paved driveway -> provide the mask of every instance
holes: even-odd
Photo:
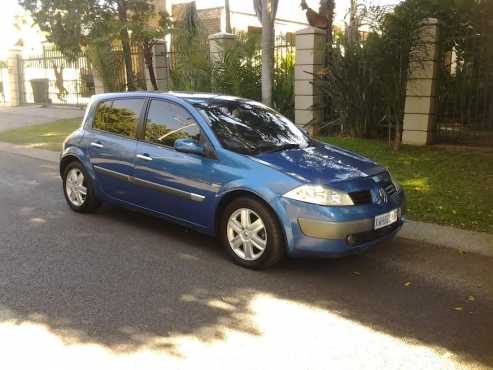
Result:
[[[80,215],[69,211],[63,201],[56,165],[38,160],[0,153],[0,367],[7,369],[287,369],[480,369],[493,367],[493,259],[399,240],[365,255],[338,260],[320,261],[289,261],[267,272],[252,272],[235,266],[226,260],[216,241],[180,227],[133,212],[107,207],[94,215]]]
[[[45,108],[37,106],[4,107],[0,106],[0,132],[20,127],[22,127],[50,122],[62,119],[83,117],[84,112],[81,108],[67,107],[47,107]]]

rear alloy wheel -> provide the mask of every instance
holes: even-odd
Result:
[[[100,203],[95,196],[93,186],[82,165],[79,162],[75,161],[68,164],[65,169],[63,179],[63,187],[66,200],[71,209],[77,212],[84,212],[82,213],[92,212],[99,207]]]
[[[259,201],[255,199],[247,197],[243,197],[235,200],[228,205],[224,211],[221,226],[221,238],[226,249],[235,262],[245,267],[256,269],[260,269],[268,267],[274,264],[280,260],[284,254],[284,238],[276,218],[271,210]]]

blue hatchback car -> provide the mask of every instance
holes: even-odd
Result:
[[[371,160],[343,149],[314,140],[279,113],[257,102],[235,97],[207,94],[135,92],[94,96],[88,107],[81,127],[65,139],[60,165],[65,197],[71,209],[78,212],[92,212],[104,201],[142,210],[218,237],[233,260],[242,266],[258,269],[273,265],[285,255],[300,256],[338,257],[359,252],[395,235],[404,222],[405,194],[388,171]]]

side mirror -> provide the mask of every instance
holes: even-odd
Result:
[[[180,152],[200,155],[204,155],[205,151],[205,148],[195,140],[191,139],[176,139],[174,145],[175,150]]]

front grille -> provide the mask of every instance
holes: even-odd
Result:
[[[396,189],[393,183],[391,181],[390,183],[384,184],[382,184],[387,195],[392,196],[396,191]]]
[[[355,205],[361,205],[368,204],[372,203],[372,199],[371,192],[367,190],[363,190],[365,191],[358,191],[349,193],[349,195]]]
[[[389,173],[387,172],[386,172],[381,175],[377,176],[374,177],[374,181],[378,183],[381,187],[382,186],[387,195],[390,197],[395,194],[397,189],[396,188],[393,183]]]

